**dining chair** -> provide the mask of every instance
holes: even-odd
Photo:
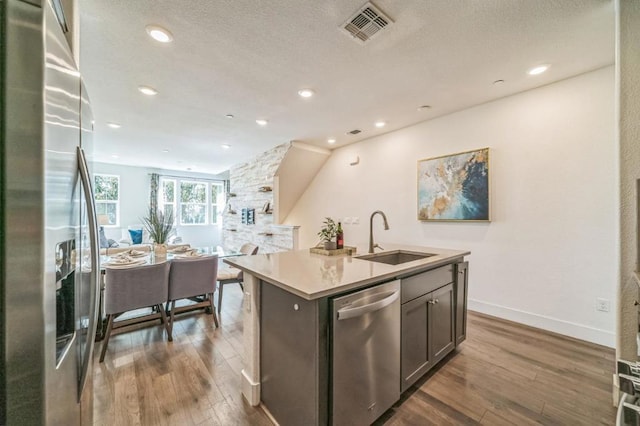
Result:
[[[123,331],[119,329],[141,322],[138,318],[130,320],[115,321],[116,318],[126,312],[142,308],[150,307],[157,309],[157,313],[145,316],[144,320],[160,319],[168,334],[168,340],[172,342],[172,336],[163,305],[166,301],[168,296],[168,270],[169,266],[166,262],[152,265],[117,269],[108,267],[105,271],[104,310],[107,315],[107,328],[103,342],[99,361],[103,362],[111,334],[118,334]]]
[[[218,312],[221,313],[221,308],[223,293],[223,286],[227,284],[238,283],[243,291],[244,290],[243,283],[243,272],[236,268],[229,266],[223,266],[218,272]],[[244,255],[256,255],[260,247],[251,243],[246,243],[241,246],[240,251]]]
[[[213,316],[215,327],[219,326],[218,320],[213,302],[213,295],[215,291],[215,286],[218,268],[218,255],[211,256],[188,258],[174,258],[171,263],[169,274],[169,281],[168,300],[171,304],[170,310],[169,327],[171,333],[173,329],[175,314],[201,308],[209,308]],[[182,299],[189,299],[197,303],[186,306],[176,307],[176,301]]]

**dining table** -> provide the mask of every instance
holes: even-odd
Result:
[[[205,246],[201,247],[189,247],[183,250],[180,249],[168,250],[166,254],[158,255],[153,251],[132,250],[123,252],[113,255],[102,255],[100,258],[100,264],[101,274],[104,275],[105,269],[110,267],[127,268],[169,262],[175,258],[184,258],[217,255],[219,259],[244,255],[240,251],[224,248],[221,246]],[[124,262],[120,263],[116,262],[118,259],[129,257],[133,262]]]
[[[235,250],[222,247],[222,246],[187,247],[185,245],[186,249],[177,248],[173,250],[168,250],[166,254],[158,255],[153,250],[149,251],[136,250],[134,249],[109,256],[103,254],[100,258],[100,265],[101,275],[99,308],[98,312],[99,318],[99,325],[96,331],[96,341],[101,341],[104,337],[106,329],[106,318],[104,314],[104,302],[105,280],[106,269],[110,268],[125,269],[129,269],[161,263],[170,262],[174,259],[179,258],[195,258],[199,257],[217,255],[221,266],[222,259],[232,257],[245,255],[242,252]],[[156,319],[155,313],[144,315],[126,320],[132,323],[142,323]]]

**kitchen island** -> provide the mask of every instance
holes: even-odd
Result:
[[[389,255],[370,259],[358,258],[366,254],[366,247],[359,246],[355,255],[325,256],[303,250],[225,259],[227,263],[244,271],[244,284],[243,335],[245,351],[242,385],[243,394],[252,405],[262,404],[279,424],[337,424],[361,420],[372,421],[388,408],[388,402],[380,403],[372,395],[370,404],[365,401],[350,401],[349,405],[363,412],[352,418],[340,408],[344,376],[336,376],[340,370],[338,363],[351,358],[368,368],[380,365],[375,354],[391,354],[385,364],[393,367],[379,370],[397,370],[397,378],[380,380],[395,391],[395,402],[399,395],[448,353],[464,340],[466,328],[466,308],[467,264],[464,259],[468,251],[402,245],[382,244]],[[366,316],[353,320],[367,323],[367,328],[343,345],[351,345],[351,356],[342,356],[343,344],[332,339],[337,332],[334,308],[339,297],[346,298],[345,307],[356,307],[361,289],[385,289],[372,296],[372,305],[395,307],[378,320]],[[355,378],[348,381],[362,392],[347,392],[348,395],[369,394],[368,383]],[[371,332],[377,321],[387,337],[379,338]],[[356,341],[369,346],[360,354]],[[399,291],[392,292],[389,285],[396,285]],[[347,368],[347,373],[358,368]],[[357,408],[366,402],[367,407]]]

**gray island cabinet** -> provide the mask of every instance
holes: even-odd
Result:
[[[230,264],[243,270],[245,275],[245,297],[243,313],[245,354],[242,375],[242,392],[252,406],[261,404],[279,425],[370,424],[400,398],[401,394],[465,339],[468,265],[463,258],[470,252],[401,245],[383,244],[385,251],[400,250],[429,254],[426,258],[395,265],[386,264],[351,256],[321,256],[304,250],[224,259]],[[337,339],[340,307],[350,318],[363,309],[358,303],[368,297],[366,306],[376,306],[377,314],[368,313],[341,323],[350,324],[352,337]],[[358,247],[358,253],[364,253],[364,247]],[[371,370],[371,377],[361,374]],[[345,412],[345,406],[354,410]]]

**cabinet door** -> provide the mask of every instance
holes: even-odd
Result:
[[[467,319],[467,301],[468,279],[468,262],[461,262],[456,265],[456,324],[456,346],[461,343],[466,339]]]
[[[429,314],[428,323],[429,333],[430,363],[435,364],[452,350],[455,348],[455,330],[454,307],[454,293],[453,284],[449,284],[429,294],[428,308]]]
[[[284,425],[316,425],[328,423],[326,405],[321,404],[323,394],[328,395],[328,390],[321,392],[320,373],[325,353],[320,350],[321,342],[319,330],[325,329],[318,324],[319,312],[319,301],[308,301],[261,280],[260,344],[261,401],[269,410],[278,423]]]
[[[402,320],[401,331],[401,391],[403,392],[427,371],[432,366],[429,357],[428,338],[428,303],[431,299],[431,294],[426,294],[407,303],[402,304],[401,309]]]

